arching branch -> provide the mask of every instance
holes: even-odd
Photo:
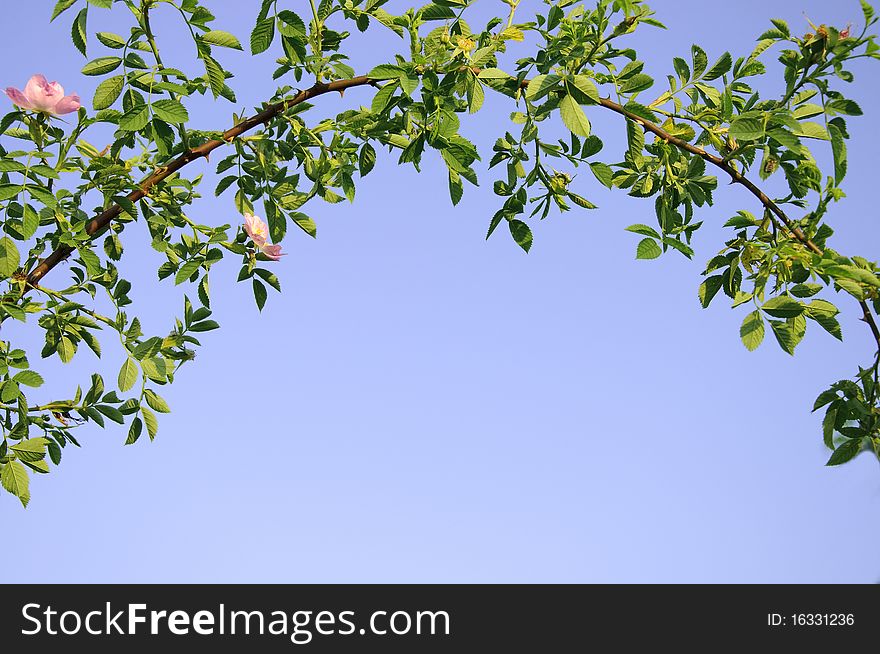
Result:
[[[368,76],[358,76],[353,78],[325,83],[319,82],[288,100],[276,103],[225,131],[220,139],[212,140],[188,150],[150,175],[127,198],[133,203],[146,196],[152,187],[192,162],[208,155],[214,150],[256,127],[266,124],[275,117],[288,109],[312,98],[336,91],[341,92],[348,88],[376,84]],[[777,204],[770,199],[762,190],[727,161],[669,133],[656,124],[632,113],[623,106],[609,99],[599,99],[599,105],[637,123],[646,131],[682,150],[698,156],[727,173],[733,181],[745,187],[771,213],[774,220],[806,248],[815,254],[821,255],[824,251],[808,238]],[[60,246],[42,261],[27,275],[27,287],[36,286],[45,275],[73,253],[74,249],[68,246]],[[114,204],[94,218],[86,226],[86,234],[93,235],[99,233],[121,214],[123,208],[118,204]],[[867,302],[858,300],[863,313],[861,320],[868,324],[880,354],[880,330]],[[522,88],[528,87],[529,80],[524,80],[521,84]]]

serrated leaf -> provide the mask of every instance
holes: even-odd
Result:
[[[19,384],[35,388],[37,388],[43,385],[44,381],[41,375],[35,371],[31,370],[23,370],[14,375],[13,379]]]
[[[55,6],[51,15],[50,22],[53,21],[59,15],[75,4],[78,0],[58,0]]]
[[[533,102],[545,96],[551,91],[559,86],[561,78],[555,75],[537,75],[529,83],[526,90],[526,98]]]
[[[703,80],[707,81],[711,81],[716,79],[727,73],[731,69],[732,63],[732,58],[729,52],[725,52],[719,59],[706,73],[703,77]]]
[[[194,259],[186,262],[180,267],[175,275],[175,285],[179,285],[190,278],[200,268],[202,261],[198,259]]]
[[[0,238],[0,278],[8,278],[12,276],[20,266],[20,254],[13,240],[7,236],[2,237],[4,238]]]
[[[0,484],[8,491],[19,498],[25,508],[30,501],[29,487],[29,478],[26,470],[22,464],[17,461],[13,460],[5,464],[0,475]]]
[[[114,49],[121,49],[125,47],[126,41],[122,36],[109,32],[99,32],[95,35],[101,44]]]
[[[215,98],[220,97],[225,88],[225,75],[223,69],[218,62],[209,56],[205,55],[202,59],[205,66],[207,78],[212,92]]]
[[[138,131],[144,129],[150,121],[150,116],[149,107],[145,104],[140,104],[133,107],[120,118],[119,123],[120,130],[129,131]]]
[[[768,301],[762,306],[762,310],[771,316],[785,319],[797,316],[804,312],[804,306],[792,298],[787,296],[777,296]]]
[[[121,74],[104,80],[97,86],[93,99],[93,106],[95,110],[101,110],[110,107],[117,99],[121,93],[124,87],[124,78]]]
[[[653,238],[643,238],[637,246],[636,259],[644,259],[648,260],[657,258],[662,255],[662,250],[659,244]]]
[[[111,72],[120,66],[122,62],[121,57],[112,56],[107,57],[101,57],[87,63],[82,69],[82,74],[90,76],[96,76],[105,74]]]
[[[252,281],[252,285],[255,301],[260,311],[264,308],[268,294],[266,287],[258,279],[254,278]]]
[[[130,427],[127,438],[125,442],[126,445],[134,444],[140,436],[142,432],[143,426],[143,422],[139,417],[135,417]]]
[[[46,448],[48,441],[46,438],[40,437],[20,441],[9,448],[15,453],[18,459],[25,462],[31,462],[38,461],[44,458],[46,453]]]
[[[724,281],[724,277],[721,275],[715,275],[710,277],[709,277],[700,285],[698,295],[701,305],[704,309],[708,307],[723,285]]]
[[[613,171],[609,166],[601,162],[593,162],[589,164],[591,171],[599,182],[608,188],[612,188]]]
[[[748,141],[761,139],[765,134],[764,122],[755,118],[738,118],[732,122],[729,132],[731,136],[738,140]]]
[[[661,237],[660,234],[654,229],[647,225],[641,224],[634,224],[625,228],[626,231],[654,238],[660,241]]]
[[[862,443],[861,439],[849,439],[843,443],[838,447],[834,451],[825,466],[833,466],[840,465],[849,461],[859,454],[862,447]]]
[[[144,392],[144,396],[147,403],[154,410],[161,413],[170,413],[171,409],[170,408],[163,398],[162,398],[152,390],[148,388]]]
[[[370,143],[364,143],[360,150],[358,162],[360,175],[363,177],[369,174],[372,170],[376,162],[376,151]]]
[[[565,95],[559,103],[559,107],[562,119],[564,123],[572,133],[585,137],[590,136],[591,127],[589,121],[580,105],[573,99],[571,95]]]
[[[179,101],[172,99],[161,99],[152,104],[153,113],[159,118],[169,123],[175,124],[184,123],[189,120],[189,115],[187,109]]]
[[[509,223],[509,230],[515,242],[527,253],[530,249],[532,244],[533,238],[531,230],[527,224],[519,220],[511,220]]]
[[[84,57],[87,53],[87,8],[83,8],[77,15],[71,27],[71,34],[72,40],[76,48],[81,52]]]
[[[158,430],[158,421],[154,413],[148,408],[142,404],[140,408],[147,431],[151,441],[155,438]]]
[[[201,41],[213,45],[240,50],[243,50],[239,40],[233,34],[219,30],[210,30],[199,37]]]
[[[252,54],[256,55],[267,50],[274,39],[275,27],[275,22],[274,17],[268,17],[258,21],[250,36],[250,45]]]
[[[118,386],[120,391],[125,392],[129,391],[136,383],[138,376],[138,367],[132,358],[127,358],[120,370],[118,376]]]
[[[740,334],[742,342],[749,351],[753,351],[758,348],[764,339],[765,332],[764,321],[760,309],[746,315],[740,329]]]

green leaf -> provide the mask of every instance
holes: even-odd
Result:
[[[303,213],[299,212],[295,212],[290,215],[291,220],[299,227],[309,235],[314,238],[316,238],[317,231],[317,227],[314,221],[310,217]]]
[[[31,370],[23,370],[17,374],[12,378],[19,384],[35,388],[37,388],[43,385],[44,381],[41,375],[35,371]]]
[[[692,45],[692,53],[693,71],[694,77],[699,78],[706,69],[708,62],[708,57],[703,49],[696,45]]]
[[[654,80],[649,75],[642,73],[634,74],[621,83],[620,88],[620,93],[637,93],[648,89],[654,84]]]
[[[857,438],[847,440],[838,447],[834,451],[825,466],[834,466],[843,464],[853,459],[861,451],[862,445],[862,439]]]
[[[135,417],[130,427],[127,438],[125,442],[126,445],[134,444],[139,438],[142,432],[143,426],[143,422],[139,417]]]
[[[152,103],[152,108],[155,115],[166,122],[174,124],[184,123],[188,121],[189,117],[187,109],[178,101],[173,99],[162,99]]]
[[[243,49],[238,39],[233,34],[219,30],[210,30],[200,36],[201,41],[213,45],[240,50],[244,50]]]
[[[482,69],[478,75],[479,79],[483,80],[492,79],[506,79],[511,78],[511,75],[504,71],[498,68],[492,67]]]
[[[749,351],[753,351],[758,348],[764,339],[765,329],[762,315],[759,309],[746,315],[740,329],[740,334],[742,342]]]
[[[599,182],[608,188],[612,188],[613,172],[609,166],[601,162],[593,162],[589,164],[591,171]]]
[[[120,129],[132,132],[144,129],[150,121],[149,107],[145,104],[138,104],[133,107],[119,119],[119,125]]]
[[[95,110],[100,110],[108,108],[115,102],[121,93],[124,87],[124,78],[121,74],[104,80],[97,86],[93,99],[93,106]]]
[[[71,31],[71,37],[76,48],[85,56],[87,47],[87,15],[88,9],[87,7],[80,10],[72,24]]]
[[[59,15],[75,4],[78,0],[58,0],[53,10],[50,20],[50,22],[53,21]]]
[[[766,302],[762,307],[763,311],[773,317],[785,319],[797,316],[804,312],[804,306],[792,298],[787,296],[778,296]]]
[[[197,332],[202,332],[211,331],[219,328],[219,324],[213,320],[205,320],[194,324],[190,326],[190,331]]]
[[[0,278],[8,278],[12,276],[20,266],[20,255],[13,240],[5,235],[0,241]]]
[[[649,226],[642,224],[634,224],[625,228],[625,230],[634,233],[654,238],[660,241],[661,237],[660,234],[655,230]]]
[[[709,277],[700,285],[698,295],[701,305],[704,309],[708,307],[723,285],[724,281],[724,276],[720,275],[715,275],[710,277]]]
[[[163,398],[162,398],[152,390],[148,388],[144,392],[144,396],[147,403],[154,410],[161,413],[170,413],[171,409],[170,408]]]
[[[561,78],[555,75],[537,75],[529,83],[526,90],[526,98],[530,101],[534,102],[545,96],[551,91],[559,86]]]
[[[96,35],[97,39],[104,45],[113,49],[121,49],[125,47],[126,41],[122,36],[109,32],[98,32]]]
[[[780,321],[776,320],[769,320],[771,326],[778,343],[782,349],[790,355],[794,355],[795,349],[804,335],[796,327],[793,320]]]
[[[594,104],[598,104],[600,101],[600,95],[595,83],[588,77],[584,75],[577,75],[572,78],[571,82],[573,85],[583,96]]]
[[[76,352],[77,347],[70,338],[63,335],[59,342],[57,350],[59,356],[63,363],[67,363],[71,361]]]
[[[823,140],[830,140],[830,136],[825,128],[819,124],[814,122],[801,122],[797,124],[797,129],[794,129],[795,125],[792,125],[792,130],[795,135],[805,138],[809,138]]]
[[[398,66],[389,64],[382,64],[373,68],[367,75],[368,78],[379,81],[388,80],[398,80],[407,75],[406,72]]]
[[[252,284],[255,301],[260,311],[264,308],[267,299],[268,293],[266,288],[258,279],[254,278]]]
[[[41,437],[23,440],[9,447],[16,455],[19,460],[26,462],[31,462],[38,461],[44,458],[46,453],[46,447],[49,441],[45,438]]]
[[[2,390],[0,390],[0,400],[8,404],[16,401],[21,393],[18,383],[13,380],[8,380],[2,383]]]
[[[151,441],[155,438],[158,430],[158,421],[155,415],[152,411],[142,404],[140,408],[143,418],[145,424]]]
[[[527,253],[530,249],[532,244],[533,238],[531,230],[527,224],[522,221],[516,219],[509,221],[509,230],[516,243]]]
[[[84,75],[92,76],[103,75],[112,71],[119,67],[122,62],[121,57],[112,56],[107,57],[100,57],[86,64],[81,71]]]
[[[269,48],[274,39],[275,27],[275,22],[274,17],[268,17],[258,21],[250,36],[250,45],[252,54],[256,55],[265,51]],[[151,440],[153,436],[151,433]]]
[[[637,246],[636,259],[645,259],[649,260],[658,258],[662,254],[662,250],[659,244],[652,238],[643,238]]]
[[[0,475],[0,484],[8,491],[19,498],[25,508],[30,501],[29,487],[29,480],[27,472],[23,465],[17,461],[13,460],[5,464]]]
[[[218,62],[209,56],[205,55],[203,61],[206,70],[206,74],[211,90],[215,98],[219,98],[225,88],[225,75],[223,69]]]
[[[200,267],[203,262],[199,259],[193,259],[186,262],[180,267],[175,275],[175,285],[178,285],[189,279]]]
[[[119,424],[124,424],[124,416],[119,410],[112,406],[102,404],[98,404],[93,407],[99,412],[111,420]]]
[[[703,80],[708,81],[714,80],[720,77],[729,71],[732,65],[732,58],[729,52],[725,52],[713,66],[706,73],[703,77]]]
[[[589,121],[580,105],[573,99],[571,95],[565,95],[559,103],[559,107],[562,119],[564,123],[572,133],[585,137],[590,136],[591,125]]]
[[[834,125],[829,125],[829,132],[831,139],[834,166],[835,182],[839,186],[847,172],[848,165],[847,160],[847,147],[843,136],[840,130]]]
[[[358,163],[360,175],[364,177],[371,172],[376,162],[376,151],[370,143],[364,143],[360,150]]]
[[[133,359],[129,357],[123,364],[118,375],[118,386],[120,391],[125,392],[129,391],[136,383],[138,376],[138,367]]]
[[[764,122],[755,118],[738,118],[732,122],[729,132],[735,139],[747,141],[761,139],[765,134]]]

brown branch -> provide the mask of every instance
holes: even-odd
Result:
[[[630,112],[619,104],[608,99],[600,99],[600,105],[630,119],[658,137],[682,150],[698,156],[721,169],[731,177],[733,183],[739,183],[751,192],[795,238],[810,251],[821,256],[824,252],[802,232],[777,204],[740,172],[723,159],[670,134],[657,125]],[[858,300],[863,313],[861,320],[868,324],[880,353],[880,330],[866,300]]]
[[[135,202],[146,196],[152,187],[193,161],[208,156],[210,152],[257,126],[266,124],[274,117],[290,108],[311,98],[335,91],[342,93],[348,88],[376,83],[365,75],[349,79],[316,84],[310,88],[302,91],[291,99],[271,105],[256,115],[239,123],[225,132],[220,140],[213,140],[195,148],[191,148],[168,164],[159,168],[142,182],[137,189],[127,196],[130,201]],[[654,123],[634,114],[610,99],[600,99],[599,104],[603,107],[615,112],[640,125],[646,131],[682,150],[698,156],[727,173],[734,183],[742,184],[805,248],[818,255],[822,255],[823,250],[810,240],[785,212],[751,181],[724,159],[667,132]],[[46,274],[73,253],[74,249],[67,246],[60,246],[27,275],[27,286],[36,286]],[[114,204],[89,222],[86,227],[87,234],[94,235],[107,227],[122,211],[120,205]],[[866,301],[858,300],[864,316],[860,319],[868,324],[880,353],[880,330]],[[521,88],[528,87],[529,79],[521,82]],[[471,69],[478,75],[479,70]]]
[[[125,196],[132,202],[136,202],[146,196],[155,185],[181,169],[188,164],[202,157],[207,157],[211,152],[257,126],[266,124],[273,118],[290,108],[315,97],[331,92],[342,92],[348,88],[371,84],[372,80],[365,76],[354,77],[354,78],[326,83],[318,83],[308,89],[301,91],[291,99],[273,104],[252,117],[244,120],[223,133],[222,139],[212,140],[188,150],[167,164],[159,168],[139,184],[138,188]],[[67,246],[59,246],[27,275],[27,286],[36,286],[43,277],[74,252],[74,248]],[[101,212],[87,224],[85,230],[88,235],[95,235],[107,227],[122,211],[120,204],[115,204]]]

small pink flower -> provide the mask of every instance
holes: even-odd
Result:
[[[56,115],[63,115],[77,111],[81,106],[79,96],[75,94],[65,95],[63,87],[57,82],[49,82],[41,73],[31,77],[25,87],[24,92],[12,87],[6,88],[5,92],[15,105],[23,109],[38,111]]]
[[[252,240],[257,248],[261,250],[270,260],[279,261],[282,255],[282,245],[276,245],[268,244],[268,227],[264,221],[253,214],[245,213],[244,230]]]
[[[840,39],[846,39],[850,36],[851,28],[851,24],[848,24],[846,28],[844,30],[840,31],[839,36]]]
[[[260,218],[252,214],[245,213],[244,230],[253,241],[258,248],[262,248],[266,244],[268,237],[268,227]]]
[[[271,260],[275,261],[279,261],[283,255],[281,251],[283,246],[279,245],[273,245],[267,244],[261,247],[263,253]]]

